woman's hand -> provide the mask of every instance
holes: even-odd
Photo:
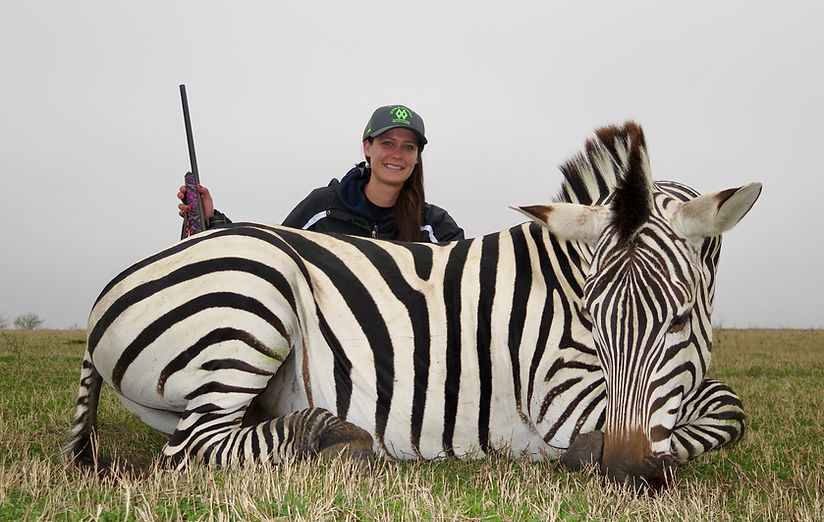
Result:
[[[213,200],[208,189],[204,186],[198,184],[197,189],[201,196],[203,205],[204,216],[207,220],[214,216],[214,207]],[[185,202],[186,190],[186,186],[181,186],[177,195],[181,202],[178,206],[179,210],[179,214],[181,217],[185,216],[185,213],[191,209]]]

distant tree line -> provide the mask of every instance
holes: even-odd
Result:
[[[27,313],[14,318],[13,324],[15,329],[24,330],[34,330],[40,328],[45,321],[35,313]],[[0,315],[0,329],[8,329],[8,322],[6,318]]]

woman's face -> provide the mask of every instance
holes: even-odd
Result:
[[[410,130],[402,128],[393,128],[373,138],[372,143],[367,140],[363,142],[365,156],[369,158],[373,178],[383,184],[400,188],[409,177],[418,161],[419,149],[418,139],[415,133]]]

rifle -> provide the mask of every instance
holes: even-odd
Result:
[[[187,141],[191,167],[191,171],[186,173],[184,177],[185,182],[186,192],[184,203],[192,209],[185,214],[181,234],[181,239],[193,235],[206,229],[206,221],[204,213],[202,198],[197,188],[200,182],[196,158],[185,85],[181,83],[180,90]]]

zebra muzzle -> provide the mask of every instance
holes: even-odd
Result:
[[[636,437],[609,438],[599,430],[578,435],[560,459],[561,464],[570,470],[579,471],[591,467],[605,479],[617,484],[625,484],[639,492],[655,493],[670,485],[674,476],[675,464],[674,459],[669,455],[654,456],[648,453],[646,437],[639,441]]]
[[[638,430],[633,432],[616,435],[606,434],[603,440],[603,453],[599,468],[605,478],[616,484],[624,484],[639,492],[655,493],[671,485],[674,481],[675,461],[671,455],[652,455],[650,448],[650,441],[642,431]]]

